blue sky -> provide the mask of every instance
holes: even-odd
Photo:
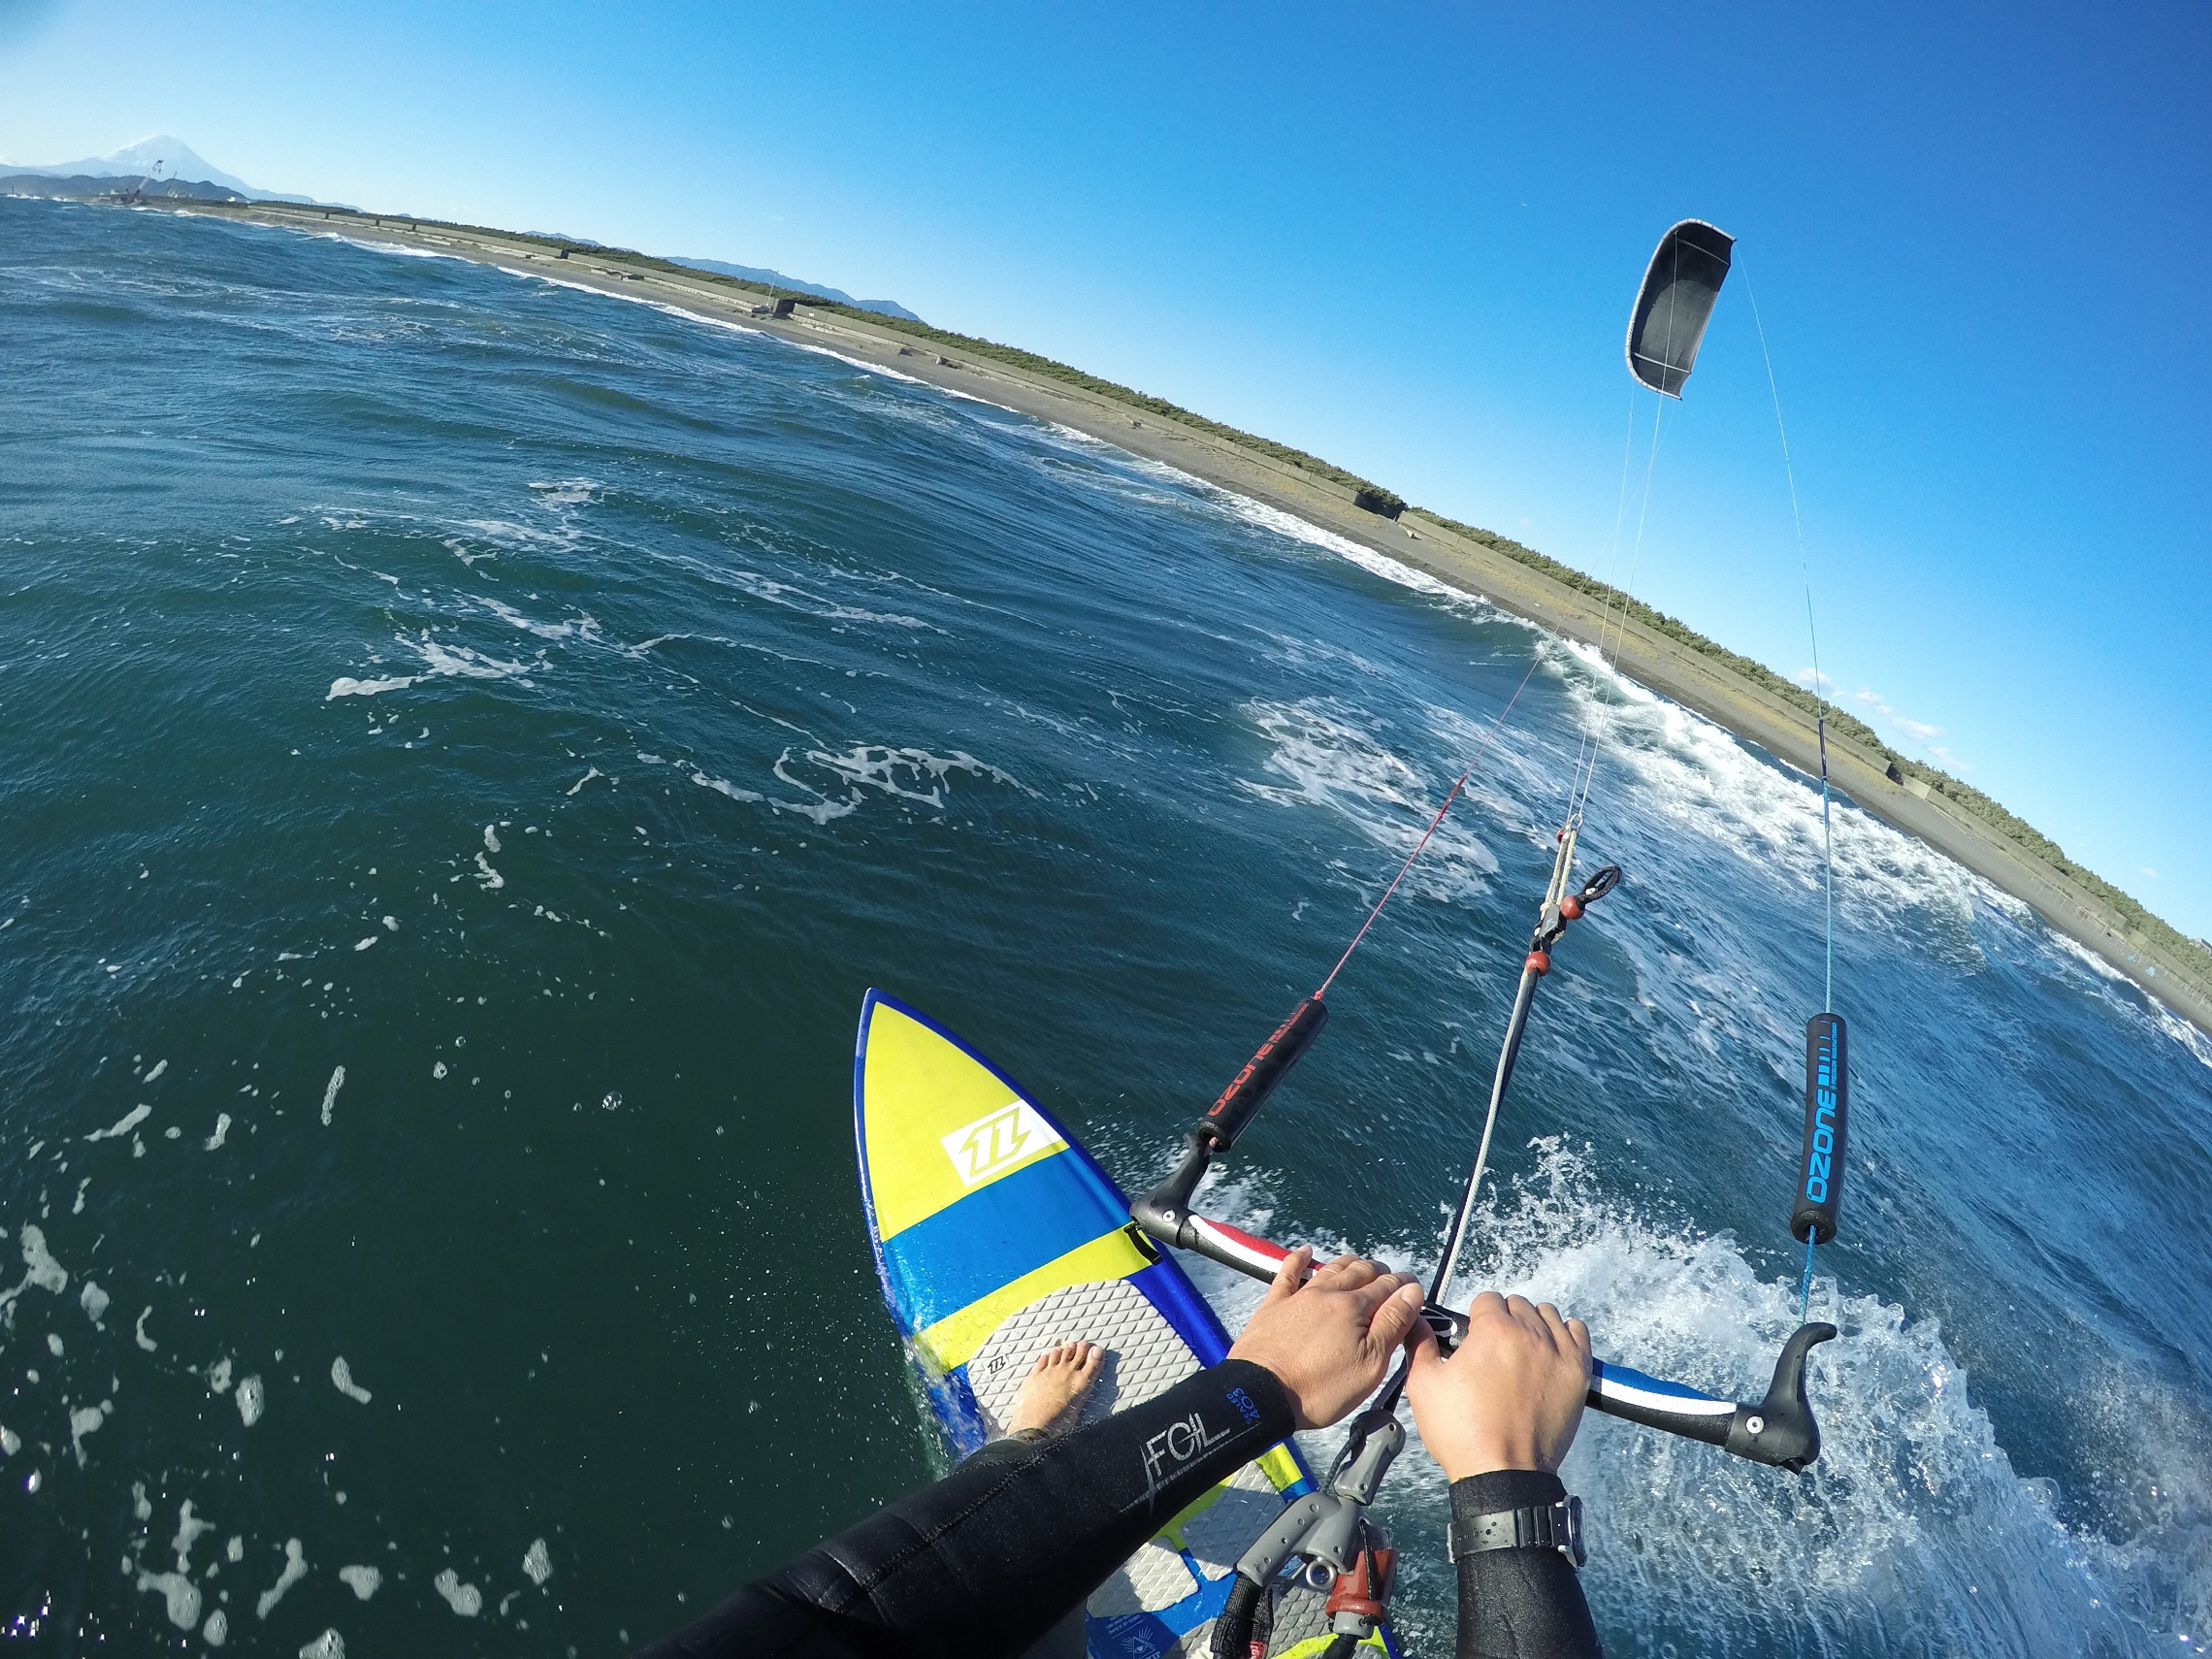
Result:
[[[1788,498],[1745,284],[1756,287],[1796,456],[1827,669],[1842,699],[1906,751],[1947,763],[2189,932],[2212,935],[2212,15],[2200,5],[1678,10],[1410,5],[816,7],[539,3],[148,6],[76,0],[0,0],[0,152],[18,162],[76,158],[166,131],[264,188],[772,267],[1060,358],[1323,455],[1431,505],[1607,575],[1630,397],[1619,339],[1640,267],[1667,223],[1695,213],[1737,235],[1740,258],[1684,405],[1670,407],[1638,594],[1786,673],[1809,666]]]

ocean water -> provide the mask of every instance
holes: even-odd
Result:
[[[1805,778],[1528,626],[1265,509],[1064,430],[756,335],[463,263],[165,214],[0,199],[0,803],[9,830],[1,911],[0,1631],[28,1652],[186,1650],[607,1654],[665,1630],[928,1473],[930,1452],[873,1279],[852,1173],[849,1053],[862,992],[877,984],[924,1006],[1002,1060],[1133,1187],[1162,1171],[1177,1132],[1325,969],[1531,663],[1527,692],[1447,826],[1331,995],[1332,1027],[1243,1144],[1214,1202],[1274,1235],[1429,1261],[1465,1162],[1580,735],[1605,738],[1583,848],[1628,877],[1561,946],[1525,1048],[1478,1247],[1480,1275],[1587,1317],[1603,1354],[1733,1394],[1756,1393],[1795,1312],[1796,1250],[1786,1236],[1805,1017],[1820,1005],[1818,797]],[[1856,1110],[1843,1238],[1822,1253],[1814,1309],[1844,1328],[1811,1367],[1827,1454],[1801,1478],[1592,1418],[1566,1472],[1590,1504],[1591,1597],[1611,1654],[2115,1654],[2193,1649],[2212,1620],[2211,1045],[1996,891],[1843,802],[1838,813],[1838,1003],[1852,1023]],[[1416,1653],[1449,1648],[1441,1481],[1416,1451],[1382,1503],[1410,1556],[1400,1622]],[[1232,1321],[1253,1290],[1200,1274]]]

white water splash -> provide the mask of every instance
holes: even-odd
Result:
[[[0,1307],[10,1304],[27,1287],[37,1287],[58,1296],[66,1287],[70,1275],[50,1253],[43,1230],[37,1224],[25,1222],[19,1230],[19,1250],[26,1268],[24,1279],[8,1291],[0,1294]]]
[[[198,1538],[217,1530],[215,1523],[195,1515],[193,1501],[185,1498],[180,1505],[178,1529],[172,1543],[179,1573],[190,1572],[189,1555]]]
[[[1377,897],[1398,860],[1413,850],[1449,788],[1451,777],[1433,777],[1401,751],[1378,720],[1331,699],[1310,699],[1295,703],[1252,702],[1243,712],[1271,745],[1264,769],[1280,783],[1239,778],[1239,785],[1250,794],[1279,805],[1322,808],[1339,815],[1390,855],[1354,877],[1364,894],[1371,883]],[[1466,901],[1487,893],[1498,861],[1461,815],[1441,824],[1419,861],[1407,872],[1402,892],[1443,901]],[[1430,754],[1435,746],[1419,733],[1417,751]]]
[[[325,701],[352,696],[373,697],[446,676],[486,680],[511,680],[528,688],[533,683],[526,677],[537,665],[484,655],[468,647],[434,639],[426,629],[411,639],[404,634],[396,636],[398,644],[420,659],[425,667],[422,673],[369,679],[342,676],[332,681]]]
[[[276,1582],[257,1599],[256,1617],[264,1621],[292,1586],[307,1576],[309,1569],[300,1540],[295,1537],[286,1540],[284,1546],[285,1563]]]
[[[732,586],[768,602],[828,620],[883,624],[906,629],[941,634],[945,631],[920,618],[903,614],[874,611],[844,604],[755,571],[702,569],[700,572],[719,584]]]
[[[371,697],[412,686],[427,676],[409,675],[366,680],[343,676],[334,679],[326,696],[326,701],[349,696]]]
[[[99,1430],[106,1422],[113,1410],[113,1400],[104,1400],[98,1404],[71,1411],[69,1415],[69,1423],[71,1447],[79,1466],[83,1467],[87,1461],[82,1443],[85,1437]]]
[[[544,504],[578,504],[592,502],[602,486],[594,480],[578,478],[565,480],[531,482],[526,487],[538,493],[537,500]]]
[[[364,1405],[369,1404],[373,1397],[372,1392],[354,1382],[347,1361],[342,1356],[334,1359],[331,1369],[331,1380],[341,1393]]]
[[[689,777],[695,785],[714,791],[733,800],[741,802],[760,802],[766,797],[762,794],[740,788],[723,779],[711,777],[700,771],[694,770]]]
[[[581,615],[569,621],[554,624],[540,623],[498,601],[479,596],[474,602],[510,626],[538,637],[553,639],[575,638],[584,642],[596,642],[599,637],[599,625],[588,615]]]
[[[106,1139],[118,1138],[129,1133],[150,1116],[151,1106],[143,1103],[138,1105],[107,1129],[92,1132],[82,1138],[89,1143]]]
[[[171,1623],[179,1629],[189,1630],[197,1624],[202,1605],[202,1593],[182,1572],[146,1573],[142,1570],[136,1575],[136,1587],[140,1592],[154,1591],[163,1597],[166,1613]]]
[[[887,796],[942,810],[945,803],[945,784],[952,772],[986,778],[1041,799],[1014,776],[960,749],[944,758],[922,748],[857,743],[841,754],[810,748],[802,759],[852,783],[874,789]]]
[[[2033,1483],[2017,1477],[1936,1325],[1871,1297],[1838,1297],[1824,1281],[1813,1313],[1841,1326],[1842,1339],[1812,1350],[1807,1386],[1821,1414],[1822,1460],[1802,1478],[1756,1470],[1701,1445],[1589,1414],[1561,1476],[1587,1504],[1593,1560],[1583,1578],[1602,1624],[1689,1652],[1765,1654],[2120,1652],[2133,1644],[2105,1580],[2125,1564],[2113,1548],[2066,1531]],[[1659,1228],[1627,1208],[1598,1197],[1585,1156],[1545,1140],[1533,1172],[1483,1205],[1471,1235],[1469,1284],[1550,1302],[1589,1322],[1600,1356],[1733,1399],[1760,1394],[1797,1313],[1794,1283],[1761,1277],[1728,1237]],[[1442,1533],[1446,1508],[1444,1480],[1416,1441],[1393,1477],[1390,1507],[1400,1522]],[[1237,1189],[1227,1188],[1228,1213],[1244,1225]]]
[[[483,1599],[477,1586],[462,1582],[454,1569],[447,1568],[440,1571],[433,1580],[433,1587],[446,1602],[454,1613],[463,1617],[475,1617],[482,1610]]]

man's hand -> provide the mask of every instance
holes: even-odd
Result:
[[[1563,1319],[1553,1306],[1484,1291],[1471,1306],[1467,1338],[1448,1360],[1425,1326],[1421,1328],[1406,1391],[1423,1443],[1451,1481],[1502,1469],[1555,1473],[1571,1447],[1583,1411],[1591,1365],[1590,1334],[1581,1319]]]
[[[1422,1294],[1413,1276],[1387,1272],[1374,1262],[1354,1256],[1340,1257],[1311,1271],[1314,1252],[1301,1246],[1288,1253],[1262,1302],[1231,1349],[1229,1357],[1260,1364],[1276,1375],[1289,1396],[1298,1429],[1321,1428],[1339,1420],[1379,1386],[1398,1348],[1419,1321]]]

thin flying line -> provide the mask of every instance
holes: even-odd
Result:
[[[1542,659],[1534,656],[1522,680],[1491,725],[1474,758],[1453,784],[1436,813],[1383,893],[1371,909],[1362,926],[1314,995],[1316,1000],[1322,998],[1364,937],[1409,869],[1438,829],[1454,800],[1476,769]]]
[[[1641,561],[1641,551],[1646,528],[1657,455],[1663,427],[1664,404],[1655,398],[1653,426],[1635,538],[1632,546],[1627,581],[1619,590],[1617,626],[1611,618],[1616,606],[1610,601],[1601,615],[1601,626],[1596,643],[1601,663],[1616,668],[1624,641],[1627,613]],[[1572,791],[1568,824],[1577,827],[1582,820],[1604,745],[1594,732],[1586,764],[1578,760],[1579,774]],[[1606,637],[1610,627],[1613,637],[1610,665]]]
[[[1826,681],[1820,669],[1808,557],[1778,389],[1748,270],[1743,271],[1745,293],[1751,304],[1773,406],[1788,484],[1804,581],[1808,633],[1812,652],[1813,689],[1820,707],[1816,726],[1821,775],[1824,866],[1824,1013],[1834,1013],[1834,868],[1830,781],[1825,743]],[[1800,1325],[1808,1318],[1817,1229],[1808,1225],[1800,1288]]]
[[[1624,437],[1623,461],[1617,497],[1615,522],[1608,538],[1602,563],[1610,569],[1614,566],[1618,553],[1632,467],[1636,418],[1639,402],[1637,389],[1631,388],[1628,402],[1628,423]],[[1579,781],[1595,736],[1594,722],[1584,722],[1578,735],[1578,754],[1570,776]],[[1570,786],[1570,814],[1576,787]],[[1601,620],[1600,653],[1602,658],[1603,617]]]
[[[1751,304],[1776,418],[1801,561],[1816,699],[1820,705],[1817,729],[1821,771],[1824,853],[1824,1012],[1834,1012],[1834,877],[1830,787],[1825,742],[1826,682],[1820,669],[1807,550],[1778,390],[1748,270],[1743,271],[1745,292]]]

